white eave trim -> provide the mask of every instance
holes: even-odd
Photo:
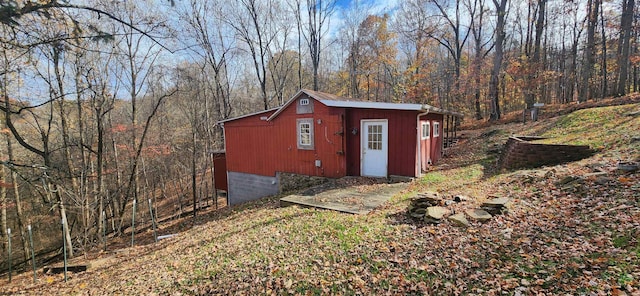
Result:
[[[334,107],[353,108],[376,109],[406,110],[410,110],[415,111],[423,110],[423,105],[419,104],[399,103],[378,102],[356,101],[344,101],[322,100],[318,100],[323,104],[327,106]]]
[[[433,113],[447,115],[464,116],[460,113],[449,111],[425,104],[403,103],[378,102],[366,101],[335,100],[318,98],[313,92],[302,89],[295,94],[291,99],[281,106],[272,110],[278,109],[272,115],[267,118],[267,121],[271,121],[275,118],[297,99],[300,95],[305,94],[309,97],[329,107],[348,108],[374,109],[393,110],[403,110],[424,112],[426,111]]]
[[[301,94],[305,93],[306,94],[310,97],[313,97],[304,91],[306,90],[302,89],[301,89],[283,105],[279,107],[278,107],[274,109],[278,109],[275,113],[268,117],[267,121],[271,121],[272,120],[280,114],[287,107],[294,102],[296,98],[298,98]]]
[[[217,121],[217,124],[223,124],[226,122],[232,121],[248,117],[265,113],[271,112],[276,110],[280,108],[278,107],[270,109],[256,112],[255,112],[236,117],[223,120],[219,121]]]
[[[461,114],[445,110],[428,105],[424,104],[400,103],[379,102],[361,101],[345,101],[323,100],[318,100],[323,104],[327,106],[334,107],[351,108],[374,109],[400,110],[419,111],[428,111],[432,113],[442,114],[446,114],[461,115]]]

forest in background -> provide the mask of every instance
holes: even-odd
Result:
[[[213,152],[224,148],[219,120],[280,106],[302,87],[364,100],[423,103],[462,112],[470,119],[497,120],[505,113],[532,107],[534,103],[572,103],[624,95],[638,90],[637,8],[633,0],[608,1],[409,0],[381,7],[372,1],[339,2],[314,0],[156,1],[0,1],[0,109],[2,113],[0,155],[0,231],[3,255],[6,249],[7,229],[12,229],[16,262],[28,259],[27,225],[33,225],[38,252],[57,251],[61,247],[60,220],[66,221],[65,236],[70,257],[102,245],[102,234],[122,235],[130,223],[132,200],[163,199],[169,191],[184,196],[196,216],[198,200],[211,198],[213,190],[212,170]]]

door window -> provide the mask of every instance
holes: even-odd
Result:
[[[382,125],[369,125],[367,130],[368,136],[368,149],[371,150],[382,150]]]

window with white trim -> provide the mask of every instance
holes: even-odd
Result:
[[[434,122],[433,138],[434,137],[439,137],[440,132],[439,125],[440,127],[440,123],[438,122]]]
[[[307,105],[309,105],[309,99],[305,98],[301,99],[300,99],[299,103],[304,106]]]
[[[367,136],[367,141],[368,149],[371,150],[383,150],[382,146],[383,144],[382,140],[383,126],[382,124],[371,124],[373,125],[368,125]]]
[[[421,137],[424,141],[424,139],[428,139],[430,136],[430,123],[428,122],[422,122],[421,129]]]
[[[314,149],[313,118],[305,118],[303,119],[297,119],[297,149],[310,150]]]

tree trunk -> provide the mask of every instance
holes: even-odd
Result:
[[[119,150],[116,141],[115,137],[112,133],[111,138],[111,146],[113,150],[114,157],[115,175],[116,179],[115,181],[117,188],[121,189],[123,186],[119,157]],[[111,198],[112,210],[112,219],[113,219],[117,219],[121,216],[119,199],[114,197]],[[111,113],[109,113],[108,118],[109,129],[113,130],[113,123]],[[112,227],[112,230],[116,231],[115,227]],[[118,233],[119,235],[119,229],[117,229]],[[112,220],[112,225],[114,221]]]
[[[481,95],[481,73],[482,65],[484,54],[483,55],[482,33],[483,27],[484,7],[484,3],[485,2],[481,1],[477,4],[479,9],[478,20],[477,25],[475,21],[476,20],[472,20],[471,29],[473,34],[474,40],[475,51],[474,64],[474,69],[475,83],[474,87],[475,109],[475,117],[478,121],[482,119],[480,99]]]
[[[622,96],[626,94],[628,89],[627,84],[630,53],[630,47],[631,33],[633,21],[633,16],[635,3],[634,0],[623,0],[623,10],[621,18],[621,47],[620,54],[618,58],[619,70],[619,75],[616,96]]]
[[[18,183],[17,173],[12,169],[9,175],[10,175],[11,188],[12,188],[15,201],[16,213],[16,219],[18,230],[21,235],[21,241],[24,252],[25,259],[28,260],[29,258],[29,250],[25,231],[24,216],[23,212],[22,207],[21,195],[18,187]],[[14,162],[14,152],[12,144],[11,137],[5,134],[5,137],[7,145],[7,154],[9,162]],[[3,177],[5,175],[3,171]],[[3,168],[4,171],[4,165]]]
[[[96,193],[98,196],[98,217],[100,217],[105,210],[105,203],[104,180],[104,149],[105,145],[104,128],[104,115],[100,110],[96,110],[96,130],[97,134],[96,163]],[[97,235],[100,236],[103,232],[104,234],[106,229],[105,220],[107,219],[100,219],[97,223],[98,227]]]
[[[578,97],[578,102],[586,102],[591,96],[591,91],[590,84],[594,63],[595,41],[595,31],[597,23],[599,5],[598,4],[598,0],[588,0],[587,5],[587,43],[585,49],[585,60],[583,68],[582,82],[579,88]]]
[[[3,229],[0,229],[0,234],[1,238],[0,238],[2,250],[6,250],[6,238],[8,226],[7,213],[8,204],[7,199],[7,188],[4,186],[0,186],[0,227]],[[0,168],[0,180],[5,180],[6,170],[4,164]]]
[[[70,232],[71,232],[67,217],[65,202],[60,191],[63,190],[55,184],[50,184],[47,186],[51,189],[48,189],[55,194],[57,202],[58,202],[61,221],[67,227],[64,227],[64,236],[66,241],[68,254],[69,259],[74,257],[74,253],[72,241]]]
[[[493,59],[493,63],[490,75],[489,90],[489,98],[491,102],[490,115],[490,120],[498,120],[501,116],[499,98],[499,80],[500,70],[502,66],[503,54],[503,48],[505,36],[505,31],[504,31],[507,0],[493,0],[497,13],[498,11],[496,26],[496,30],[495,51]]]
[[[531,71],[527,79],[529,83],[528,87],[525,90],[525,99],[526,109],[532,109],[538,95],[539,82],[537,80],[539,73],[543,70],[540,64],[541,58],[541,44],[542,40],[546,14],[545,9],[547,0],[538,0],[538,13],[535,28],[535,39],[533,53],[530,63]]]
[[[192,144],[191,167],[191,176],[193,203],[193,224],[196,225],[197,207],[197,177],[196,160],[197,156],[196,139],[197,138],[196,133],[196,128],[194,125],[192,128]]]
[[[607,62],[607,43],[604,16],[604,8],[600,7],[601,32],[602,44],[602,57],[601,55],[602,62],[601,73],[602,77],[601,98],[604,99],[608,94],[608,85]],[[602,5],[602,1],[600,1],[600,6]]]

